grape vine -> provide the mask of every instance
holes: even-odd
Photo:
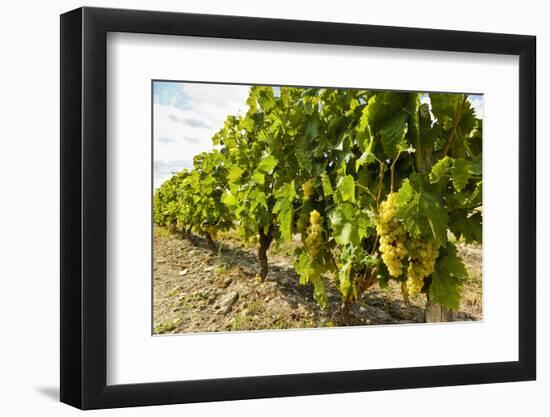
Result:
[[[288,241],[300,236],[301,246],[296,252],[295,268],[302,284],[311,284],[318,304],[323,308],[328,305],[326,283],[333,280],[341,293],[343,309],[358,299],[374,284],[386,285],[390,279],[402,283],[406,297],[424,292],[428,298],[452,310],[457,310],[467,272],[448,236],[470,243],[482,243],[482,124],[465,94],[387,92],[351,89],[270,87],[251,86],[245,114],[228,116],[223,127],[212,139],[216,150],[196,156],[193,169],[177,173],[158,188],[154,196],[154,220],[157,224],[188,230],[213,237],[218,230],[236,229],[243,240],[257,242],[261,279],[268,274],[267,252],[273,241]]]

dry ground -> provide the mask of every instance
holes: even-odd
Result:
[[[328,288],[330,305],[326,311],[321,311],[313,300],[311,286],[301,286],[292,266],[292,244],[277,248],[273,247],[269,252],[270,269],[267,279],[261,283],[256,277],[258,269],[254,248],[248,247],[226,235],[217,252],[211,251],[202,238],[194,236],[190,239],[182,239],[162,228],[154,228],[154,330],[156,334],[169,333],[301,328],[333,326],[341,325],[340,298],[336,289],[331,283]],[[399,286],[393,282],[388,288],[382,289],[375,285],[361,301],[353,305],[350,312],[350,325],[413,323],[423,322],[425,297],[421,295],[412,298],[412,305],[406,305],[403,301]],[[460,253],[470,272],[470,279],[465,286],[460,310],[455,315],[455,320],[480,320],[482,315],[481,266],[481,248],[459,245]]]

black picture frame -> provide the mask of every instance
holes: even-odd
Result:
[[[93,8],[84,7],[61,15],[61,325],[61,401],[82,409],[89,409],[320,394],[535,380],[536,376],[536,195],[536,38],[532,36],[287,20],[164,12]],[[515,55],[519,57],[519,242],[519,361],[506,362],[264,376],[107,386],[107,302],[106,246],[107,242],[107,110],[106,38],[108,32],[120,32],[276,41]]]

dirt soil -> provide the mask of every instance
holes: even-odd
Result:
[[[292,265],[293,261],[291,255],[294,245],[269,249],[269,273],[265,281],[261,282],[257,276],[259,269],[254,248],[246,246],[236,239],[224,238],[217,251],[210,250],[204,240],[197,236],[185,240],[165,229],[155,227],[154,236],[154,334],[300,328],[323,327],[344,325],[340,308],[340,297],[334,284],[329,282],[328,289],[330,306],[324,311],[320,310],[313,299],[311,287],[301,285]],[[372,286],[361,301],[352,305],[347,325],[373,325],[424,322],[425,295],[419,295],[411,298],[411,305],[405,305],[398,283],[391,283],[387,289]],[[482,275],[481,248],[459,245],[459,251],[470,273],[470,278],[464,288],[460,311],[453,314],[456,321],[477,320],[482,319]]]

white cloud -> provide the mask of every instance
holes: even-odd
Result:
[[[175,171],[192,167],[193,157],[199,153],[213,149],[212,136],[222,127],[227,115],[243,113],[246,109],[246,100],[248,96],[249,86],[210,84],[174,83],[174,94],[185,97],[183,105],[178,106],[174,100],[154,104],[154,158],[155,166],[163,169],[155,169],[154,184],[156,188]]]
[[[484,99],[483,95],[469,95],[468,98],[474,109],[477,117],[481,119],[483,119],[484,115]]]

